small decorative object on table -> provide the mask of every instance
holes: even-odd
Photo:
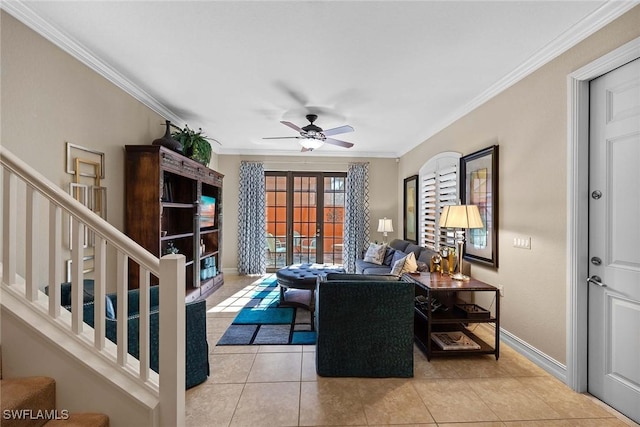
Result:
[[[165,123],[166,128],[165,133],[162,137],[157,139],[152,142],[153,145],[160,145],[177,152],[182,154],[182,144],[178,141],[172,138],[171,133],[171,122],[168,120],[166,120]]]
[[[171,241],[169,241],[167,245],[167,249],[165,250],[165,254],[177,254],[179,251],[177,247],[175,247],[173,242]]]
[[[476,350],[481,348],[480,345],[475,342],[463,333],[461,332],[439,332],[432,334],[432,339],[444,350]]]
[[[456,304],[456,307],[460,309],[465,313],[466,317],[471,319],[476,318],[489,318],[491,313],[487,310],[475,304]]]

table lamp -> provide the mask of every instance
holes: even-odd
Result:
[[[379,219],[378,228],[377,232],[382,232],[384,237],[383,239],[383,243],[387,243],[387,233],[389,232],[393,232],[394,230],[393,231],[392,219],[387,219],[386,217],[382,219]]]
[[[452,275],[453,280],[468,281],[470,278],[462,273],[462,253],[465,240],[465,229],[483,228],[483,223],[477,205],[451,205],[444,207],[439,222],[439,226],[447,228],[458,228],[461,230],[456,230],[456,242],[458,245],[458,272]]]

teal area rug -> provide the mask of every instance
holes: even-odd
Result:
[[[284,345],[288,344],[311,345],[316,343],[316,332],[312,331],[309,311],[303,308],[285,307],[279,307],[279,289],[275,277],[269,277],[258,284],[249,296],[249,301],[240,311],[232,323],[218,342],[217,346],[234,345]]]

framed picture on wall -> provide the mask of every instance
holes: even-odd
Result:
[[[460,161],[461,191],[461,200],[464,205],[477,205],[485,227],[477,229],[470,229],[466,231],[466,242],[463,256],[465,260],[489,266],[494,268],[498,268],[498,146],[494,145],[463,157]]]
[[[404,233],[402,237],[406,240],[416,244],[418,243],[418,193],[417,189],[418,181],[418,175],[414,175],[404,179],[404,194],[403,229]]]

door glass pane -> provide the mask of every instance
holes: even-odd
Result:
[[[333,264],[342,264],[343,256],[343,232],[344,212],[345,190],[345,177],[334,176],[324,178],[324,195],[323,228],[324,232],[323,241],[323,262]]]
[[[266,188],[266,237],[267,243],[266,248],[266,261],[268,270],[282,267],[287,264],[286,231],[287,209],[286,197],[287,191],[287,176],[265,176]]]
[[[294,263],[316,263],[318,254],[316,240],[318,232],[316,219],[317,211],[317,178],[314,176],[294,176],[293,181],[293,257]]]

